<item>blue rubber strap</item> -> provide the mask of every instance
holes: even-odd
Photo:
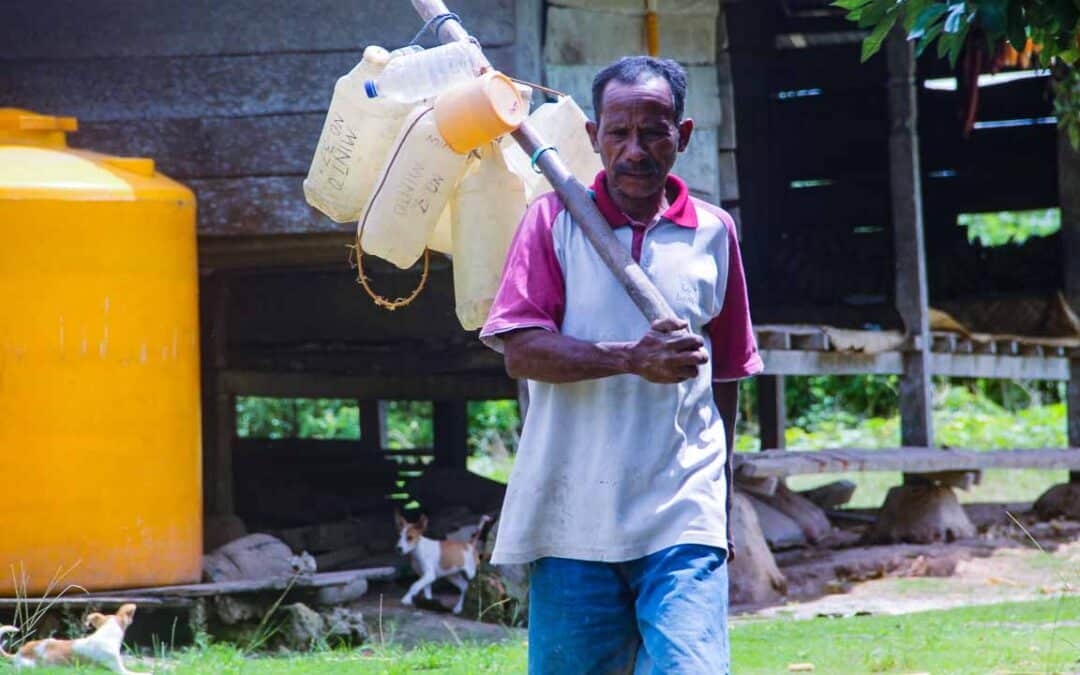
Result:
[[[536,149],[532,154],[530,164],[533,171],[537,173],[542,173],[537,167],[537,162],[543,153],[550,150],[557,153],[558,151],[554,145],[545,145]]]

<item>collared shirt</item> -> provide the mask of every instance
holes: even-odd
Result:
[[[598,208],[679,316],[690,323],[690,331],[703,336],[712,367],[702,368],[697,377],[678,384],[656,384],[632,374],[561,384],[528,381],[530,405],[505,499],[493,559],[497,563],[523,563],[547,556],[614,562],[634,559],[676,544],[695,543],[726,548],[726,450],[723,424],[712,398],[712,381],[737,379],[761,371],[762,364],[753,339],[744,279],[733,220],[723,210],[691,197],[682,179],[668,177],[669,208],[649,227],[634,224],[611,200],[602,171],[592,186]],[[590,341],[637,341],[650,327],[553,192],[536,200],[527,211],[510,248],[500,288],[480,338],[501,352],[501,334],[525,328],[539,328]]]

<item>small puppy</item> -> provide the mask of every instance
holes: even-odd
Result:
[[[136,605],[129,603],[121,606],[114,615],[104,615],[96,612],[87,616],[85,624],[95,630],[92,634],[75,640],[47,639],[27,642],[15,653],[9,653],[0,646],[0,655],[11,661],[16,668],[27,668],[95,663],[121,674],[136,675],[124,667],[120,653],[125,631],[133,621]],[[4,635],[20,631],[16,626],[0,626],[0,641]]]
[[[410,555],[413,569],[419,576],[402,599],[402,604],[411,605],[416,594],[422,590],[426,599],[431,599],[431,585],[439,578],[445,578],[460,590],[460,596],[453,609],[453,614],[461,614],[468,584],[476,574],[479,557],[478,543],[486,534],[493,519],[486,515],[481,518],[478,528],[469,541],[435,540],[423,536],[429,521],[423,514],[416,523],[410,523],[399,512],[395,512],[395,521],[399,534],[397,548],[403,554]]]

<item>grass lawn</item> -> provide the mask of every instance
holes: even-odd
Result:
[[[733,672],[738,673],[786,673],[791,663],[813,663],[816,673],[856,674],[861,673],[1056,673],[1080,671],[1080,598],[1058,598],[1035,602],[1003,604],[901,615],[802,620],[742,618],[732,622]],[[498,645],[428,646],[406,652],[392,648],[326,651],[308,655],[284,657],[245,657],[240,651],[223,645],[180,651],[154,663],[128,663],[132,669],[205,675],[256,673],[292,675],[351,673],[525,673],[527,644],[516,640]],[[59,669],[34,672],[63,674],[101,672],[93,669]]]

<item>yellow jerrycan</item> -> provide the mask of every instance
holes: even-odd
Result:
[[[461,182],[452,205],[453,270],[456,312],[462,326],[469,331],[480,328],[484,323],[499,286],[508,250],[517,227],[526,209],[525,189],[521,179],[508,169],[500,143],[492,142],[482,149],[482,155]]]
[[[377,76],[391,59],[402,53],[413,51],[408,48],[391,53],[377,45],[365,48],[361,61],[347,74],[337,80],[324,124],[303,189],[307,202],[336,222],[354,222],[359,219],[384,159],[406,116],[413,106],[384,98],[367,98],[364,89],[364,82]]]
[[[429,249],[448,255],[452,255],[452,236],[451,209],[449,203],[440,216],[427,244]]]
[[[562,160],[572,174],[586,185],[590,184],[602,167],[599,155],[594,152],[585,127],[588,118],[570,96],[563,96],[558,101],[538,106],[529,117],[530,124],[545,142],[555,146]],[[506,137],[502,141],[508,165],[525,183],[526,197],[529,203],[541,195],[553,189],[546,178],[532,169],[529,158],[517,145],[512,138]]]
[[[409,113],[391,147],[370,199],[358,224],[358,240],[363,252],[382,258],[403,269],[411,267],[421,256],[466,167],[468,155],[456,153],[439,134],[431,105],[421,104]]]

